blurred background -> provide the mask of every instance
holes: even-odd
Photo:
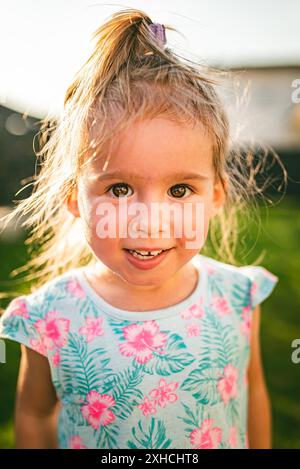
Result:
[[[200,61],[212,67],[230,71],[234,79],[225,83],[219,90],[227,104],[232,126],[232,135],[237,143],[250,143],[256,150],[259,159],[261,145],[271,147],[278,154],[288,173],[288,183],[285,189],[279,188],[283,173],[279,164],[269,166],[275,181],[268,191],[269,205],[259,202],[261,225],[250,224],[244,236],[244,248],[239,251],[239,260],[245,264],[253,262],[262,253],[264,257],[261,263],[281,279],[273,293],[262,305],[261,338],[265,373],[273,408],[273,448],[300,448],[300,365],[292,362],[292,341],[300,336],[300,131],[300,0],[242,0],[193,0],[133,1],[113,3],[95,2],[84,0],[17,0],[2,0],[0,10],[0,218],[11,210],[13,201],[30,195],[30,186],[17,195],[17,191],[28,184],[35,171],[34,138],[39,131],[40,121],[47,115],[59,116],[62,106],[64,91],[76,71],[91,51],[91,33],[110,15],[123,7],[136,7],[146,11],[153,20],[173,26],[183,34],[167,33],[169,47],[191,59]],[[13,414],[16,382],[20,355],[18,344],[6,342],[6,363],[0,363],[0,448],[14,447]],[[26,234],[18,222],[6,227],[0,236],[0,291],[6,293],[15,289],[10,272],[24,264],[28,258],[24,242]],[[5,307],[9,300],[1,299],[1,306]]]

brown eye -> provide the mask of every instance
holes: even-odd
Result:
[[[181,198],[185,196],[186,194],[186,190],[191,191],[191,190],[187,185],[183,184],[172,186],[170,189],[171,195],[176,198]],[[190,195],[189,192],[188,195]]]
[[[123,183],[120,183],[112,185],[108,191],[108,192],[112,191],[113,195],[118,198],[124,197],[128,195],[128,189],[132,190],[131,189],[127,184]],[[131,195],[130,193],[129,195]]]

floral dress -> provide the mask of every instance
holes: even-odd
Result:
[[[59,448],[201,449],[210,448],[248,448],[247,429],[247,369],[250,356],[250,339],[252,315],[255,306],[269,296],[278,280],[276,276],[261,266],[236,267],[199,254],[193,260],[199,274],[197,286],[189,297],[173,306],[145,312],[121,310],[104,301],[89,284],[83,267],[73,269],[46,283],[31,294],[20,296],[11,301],[0,321],[0,337],[14,340],[23,344],[46,357],[49,363],[52,379],[60,404],[58,423]]]

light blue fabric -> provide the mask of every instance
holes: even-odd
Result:
[[[270,295],[279,278],[260,266],[235,267],[198,254],[193,260],[199,273],[197,286],[191,295],[180,303],[160,310],[142,312],[121,310],[107,303],[95,292],[86,279],[83,268],[74,269],[46,283],[33,293],[19,297],[11,301],[0,321],[0,337],[20,342],[47,357],[51,370],[51,375],[61,406],[58,425],[59,444],[61,448],[179,448],[247,448],[247,368],[249,359],[251,323],[254,307]]]

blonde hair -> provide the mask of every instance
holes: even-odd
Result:
[[[209,236],[219,259],[236,264],[234,255],[238,230],[238,213],[250,199],[256,188],[251,167],[253,156],[250,151],[243,160],[240,152],[231,152],[229,122],[222,103],[215,90],[216,81],[213,77],[213,70],[181,57],[155,39],[149,32],[150,18],[142,11],[134,9],[125,9],[114,14],[94,33],[95,47],[90,57],[77,73],[73,82],[66,91],[63,112],[58,121],[47,117],[42,123],[40,135],[40,149],[36,154],[39,159],[40,171],[35,177],[32,194],[27,198],[18,202],[12,213],[6,217],[8,222],[16,216],[24,216],[25,220],[22,225],[31,230],[26,242],[34,254],[27,264],[13,273],[28,270],[27,280],[34,280],[35,287],[71,268],[94,262],[94,258],[84,238],[79,219],[74,217],[68,210],[66,202],[84,165],[93,158],[107,152],[107,148],[115,135],[138,119],[163,115],[177,122],[193,124],[202,123],[211,137],[213,144],[213,161],[216,177],[220,179],[226,191],[226,201],[222,209],[212,222]],[[166,25],[166,31],[175,29]]]

